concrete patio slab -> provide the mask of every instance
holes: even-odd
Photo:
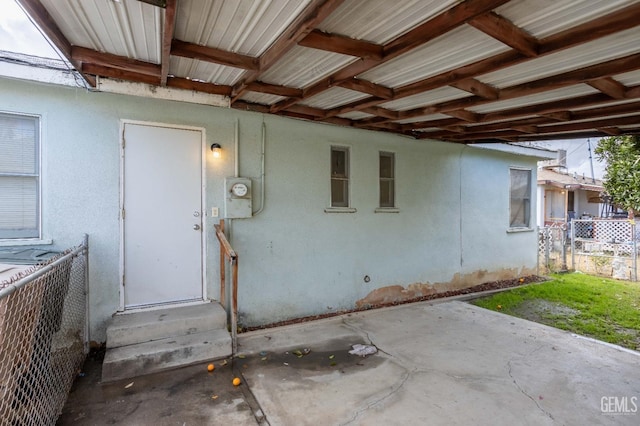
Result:
[[[248,353],[269,352],[269,343],[275,343],[274,349],[288,342],[288,356],[279,350],[273,360],[256,361],[256,357],[247,357],[243,374],[271,425],[347,425],[393,424],[466,425],[624,424],[635,425],[640,423],[637,407],[640,403],[640,354],[575,336],[553,328],[489,311],[461,302],[434,304],[416,304],[352,314],[328,321],[263,331],[240,338],[240,349]],[[364,342],[376,345],[380,352],[356,362],[344,356],[351,344]],[[626,403],[626,413],[613,409],[611,397]],[[310,348],[312,354],[299,358],[292,354],[294,348]],[[332,354],[337,362],[332,366],[327,361]],[[321,358],[310,356],[317,351]]]
[[[640,353],[575,336],[569,333],[460,302],[435,303],[428,302],[344,315],[339,317],[239,335],[239,354],[232,366],[217,367],[214,374],[204,373],[206,364],[130,379],[135,384],[128,389],[125,382],[102,384],[89,378],[82,386],[76,383],[59,424],[101,424],[182,425],[216,424],[325,425],[393,425],[397,424],[462,425],[636,425],[640,423]],[[378,353],[362,358],[347,353],[355,343],[376,345]],[[243,376],[243,384],[237,388],[228,385],[235,374]]]

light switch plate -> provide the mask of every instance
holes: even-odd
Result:
[[[212,217],[218,217],[219,215],[219,208],[217,207],[212,207],[211,212],[212,210]]]

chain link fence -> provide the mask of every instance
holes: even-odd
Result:
[[[559,223],[539,228],[538,263],[539,273],[544,274],[562,271],[569,269],[580,271],[586,273],[626,280],[637,281],[638,234],[635,222],[627,220],[595,219],[573,220],[568,224]]]
[[[54,425],[64,405],[74,379],[82,365],[87,352],[86,291],[88,264],[88,246],[86,236],[82,244],[73,248],[43,264],[37,265],[5,281],[0,282],[0,425]]]

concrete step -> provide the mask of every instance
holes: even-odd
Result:
[[[107,328],[107,348],[115,348],[174,337],[217,329],[226,329],[226,314],[224,309],[216,302],[203,304],[121,314],[114,316]]]
[[[232,353],[231,336],[225,329],[220,329],[157,340],[148,342],[108,349],[105,356],[102,367],[102,381],[106,382],[129,378],[197,363],[229,357]]]

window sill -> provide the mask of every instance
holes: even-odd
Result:
[[[514,233],[529,232],[533,232],[534,230],[533,228],[525,227],[519,227],[515,228],[511,228],[507,229],[506,233]]]
[[[12,240],[8,239],[6,240],[0,240],[0,247],[20,246],[45,245],[49,245],[53,244],[53,240],[49,239],[18,239]]]
[[[325,208],[324,211],[326,213],[355,213],[358,211],[354,208],[346,207],[328,207],[330,208]]]
[[[373,211],[376,213],[398,213],[401,211],[397,208],[387,207],[379,207],[381,208],[377,208]]]

